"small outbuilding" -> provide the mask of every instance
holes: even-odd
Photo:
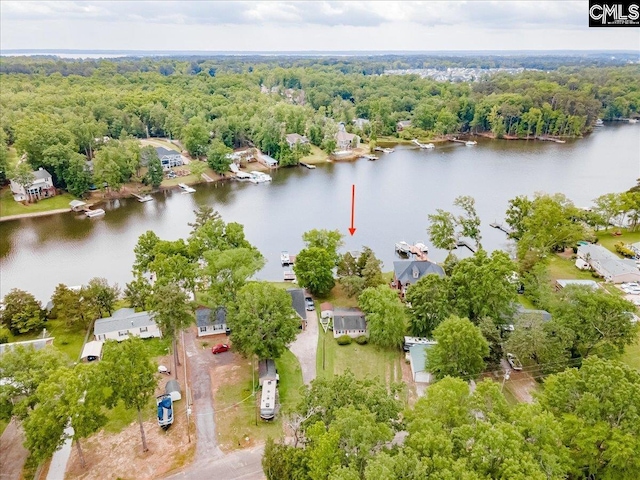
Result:
[[[428,352],[434,345],[433,343],[427,344],[419,343],[411,346],[408,353],[413,379],[415,383],[431,383],[432,379],[432,374],[426,370],[426,365]]]
[[[96,361],[101,359],[104,342],[95,340],[86,343],[83,348],[81,356],[81,360],[88,362]]]
[[[320,306],[321,316],[322,319],[328,319],[333,318],[334,314],[334,307],[331,303],[327,302],[323,302]]]
[[[168,381],[165,387],[165,394],[170,395],[173,402],[181,400],[181,391],[180,386],[177,380],[173,379]]]

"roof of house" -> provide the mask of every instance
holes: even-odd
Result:
[[[264,162],[268,164],[276,164],[278,163],[277,160],[276,160],[270,156],[265,154],[262,154],[261,156]]]
[[[300,288],[293,288],[286,291],[291,295],[292,301],[292,306],[293,308],[301,319],[306,319],[306,310],[305,297],[304,290]]]
[[[170,157],[175,156],[180,156],[180,153],[176,151],[167,149],[163,147],[156,147],[155,149],[160,159],[161,157],[168,156]]]
[[[334,310],[334,306],[330,303],[328,302],[324,302],[320,304],[320,309],[322,312],[327,311],[332,311]]]
[[[31,340],[0,344],[0,355],[6,351],[10,351],[19,346],[24,347],[31,347],[37,350],[42,349],[48,345],[53,345],[54,337],[47,337],[47,338]]]
[[[130,308],[123,308],[114,312],[112,317],[104,318],[96,320],[94,327],[94,334],[99,335],[119,331],[127,330],[133,328],[147,327],[156,325],[151,313],[146,311],[136,313],[134,309]]]
[[[556,279],[557,284],[564,288],[569,285],[573,285],[586,286],[595,289],[599,288],[598,283],[592,280],[565,279]]]
[[[41,167],[39,169],[33,172],[34,178],[36,180],[44,180],[48,179],[52,177],[50,173],[45,169]]]
[[[75,208],[83,206],[87,205],[85,204],[87,203],[79,200],[72,200],[69,204],[71,208]]]
[[[293,144],[297,142],[304,143],[308,143],[308,140],[306,136],[303,136],[296,133],[286,134],[286,141],[291,144]]]
[[[600,270],[606,276],[614,277],[620,275],[635,274],[640,276],[640,272],[633,262],[627,262],[619,258],[612,252],[600,245],[589,244],[578,246],[578,255],[584,258],[589,258],[589,262],[596,270]]]
[[[433,349],[434,344],[416,344],[409,347],[409,352],[411,357],[411,361],[414,373],[426,371],[426,363],[428,352],[432,347]]]
[[[222,325],[226,324],[226,315],[227,313],[225,307],[217,307],[215,311],[215,315],[212,317],[212,308],[201,306],[196,309],[196,323],[198,327],[205,327],[217,325]]]
[[[336,134],[336,140],[339,144],[340,143],[352,142],[356,135],[354,134],[349,133],[343,130],[339,130]]]
[[[165,386],[165,393],[177,392],[181,392],[180,386],[177,380],[173,379],[170,379]]]
[[[540,316],[543,321],[549,321],[551,318],[551,314],[544,310],[528,309],[521,305],[517,305],[516,310],[515,316],[522,319],[527,317]]]
[[[403,120],[405,121],[401,121],[397,122],[397,125],[404,126],[402,127],[411,126],[411,120]]]
[[[394,272],[396,279],[400,281],[403,285],[416,283],[422,277],[429,274],[436,274],[444,278],[445,274],[444,269],[440,266],[430,261],[421,261],[403,260],[401,261],[394,261]]]
[[[341,309],[335,311],[333,321],[334,327],[334,331],[347,330],[366,330],[366,321],[364,313],[358,309]]]

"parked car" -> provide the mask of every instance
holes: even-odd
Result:
[[[315,309],[315,307],[313,299],[310,297],[305,297],[305,303],[307,312],[308,311],[314,311]]]
[[[522,370],[522,365],[520,361],[517,357],[517,356],[511,353],[507,353],[506,358],[507,356],[507,360],[510,365],[514,370],[518,371]]]
[[[212,348],[212,353],[215,354],[222,353],[228,351],[230,348],[228,344],[218,344],[213,347]]]

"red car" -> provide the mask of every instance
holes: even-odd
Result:
[[[212,353],[215,354],[222,353],[228,351],[230,348],[228,344],[218,344],[213,347],[212,348]]]

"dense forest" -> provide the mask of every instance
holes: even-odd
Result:
[[[51,57],[5,57],[0,60],[2,161],[0,181],[12,175],[5,148],[12,144],[20,155],[26,153],[31,168],[45,167],[53,174],[55,185],[79,195],[90,182],[82,162],[94,159],[95,171],[109,173],[93,179],[96,183],[118,175],[123,183],[131,180],[139,170],[141,156],[137,144],[126,139],[155,136],[179,139],[192,156],[204,156],[214,145],[232,148],[254,145],[281,161],[291,153],[283,137],[289,133],[306,134],[311,142],[329,152],[336,148],[333,138],[340,121],[366,141],[396,134],[405,138],[430,138],[463,132],[491,132],[496,136],[579,136],[590,131],[597,118],[616,119],[637,116],[640,111],[640,65],[603,66],[604,59],[587,62],[579,56],[561,67],[555,57],[509,58],[397,57],[339,58],[262,58],[258,57],[178,58],[128,58],[112,60],[63,60]],[[440,82],[415,75],[386,75],[385,70],[428,67],[445,69],[452,65],[468,67],[513,67],[525,65],[530,69],[518,74],[498,73],[474,82]],[[411,120],[411,127],[396,133],[397,121]],[[106,144],[100,140],[107,136],[124,141]],[[357,118],[368,120],[355,126],[353,120]],[[547,66],[550,70],[534,69]]]

